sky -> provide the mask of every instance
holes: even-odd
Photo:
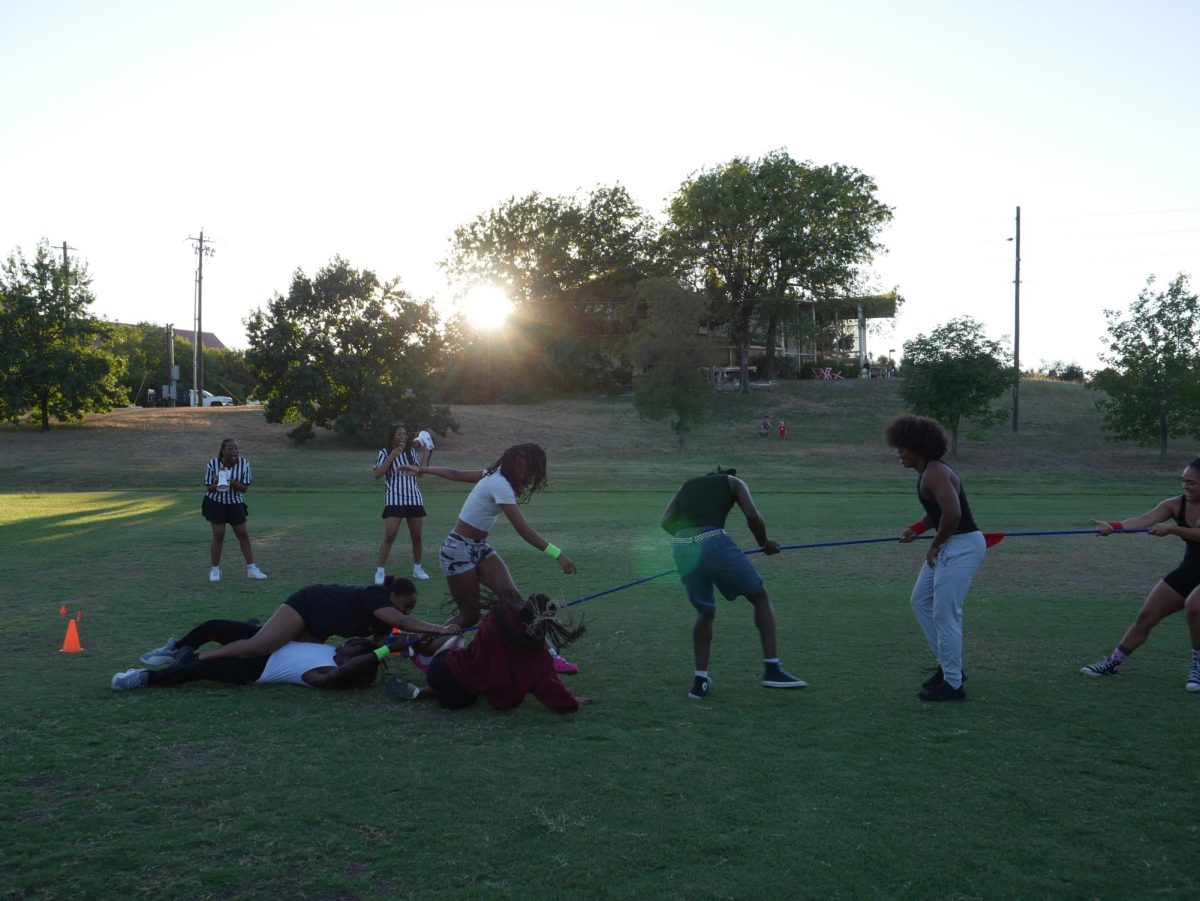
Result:
[[[794,159],[853,166],[876,180],[878,198],[895,210],[868,278],[872,288],[897,289],[906,300],[891,330],[867,339],[873,357],[964,314],[978,319],[990,339],[1011,339],[1014,329],[1015,210],[1021,208],[1020,360],[1024,369],[1059,361],[1095,368],[1105,348],[1105,310],[1126,310],[1153,274],[1160,285],[1200,267],[1200,116],[1200,4],[1187,0],[1116,2],[928,0],[603,0],[439,0],[438,4],[403,0],[216,0],[203,4],[157,0],[4,0],[0,8],[0,255],[33,251],[41,238],[86,262],[97,300],[92,311],[108,320],[192,326],[197,237],[202,230],[216,253],[203,264],[203,327],[232,347],[246,347],[243,319],[288,288],[295,270],[314,273],[336,255],[440,303],[452,293],[438,264],[448,256],[453,230],[514,196],[585,194],[598,186],[619,184],[660,221],[670,197],[692,173],[784,148]]]

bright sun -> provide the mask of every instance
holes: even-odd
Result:
[[[477,286],[469,290],[459,302],[461,311],[471,325],[479,329],[488,330],[497,328],[505,322],[512,309],[512,303],[503,291],[493,286]]]

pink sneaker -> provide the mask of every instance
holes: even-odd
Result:
[[[557,674],[577,674],[580,670],[578,665],[570,662],[561,656],[554,657],[554,667]]]

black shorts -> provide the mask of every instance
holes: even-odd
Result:
[[[472,705],[480,695],[466,688],[454,677],[447,664],[447,660],[451,651],[445,651],[435,655],[430,663],[427,678],[428,685],[435,691],[439,705],[446,709],[459,709]]]
[[[380,518],[399,518],[403,519],[414,518],[423,518],[428,515],[423,505],[386,505]]]
[[[1162,581],[1186,599],[1200,584],[1200,562],[1190,560],[1187,558],[1175,569],[1163,577]]]
[[[211,523],[218,524],[238,525],[246,522],[248,517],[248,508],[245,503],[225,504],[215,501],[205,495],[202,504],[201,512],[205,519]]]

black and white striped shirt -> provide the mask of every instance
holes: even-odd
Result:
[[[415,448],[410,448],[396,455],[386,475],[385,506],[414,506],[423,505],[423,499],[415,477],[401,471],[402,464],[420,465],[420,456]],[[378,470],[385,462],[391,450],[385,448],[379,451],[372,471]]]
[[[204,481],[206,487],[218,481],[218,472],[222,469],[228,469],[230,482],[236,482],[249,486],[252,480],[251,468],[249,460],[242,456],[229,468],[225,467],[216,456],[210,460],[205,469]],[[244,493],[231,487],[227,491],[210,490],[206,492],[206,497],[219,503],[228,504],[236,504],[244,502]]]

